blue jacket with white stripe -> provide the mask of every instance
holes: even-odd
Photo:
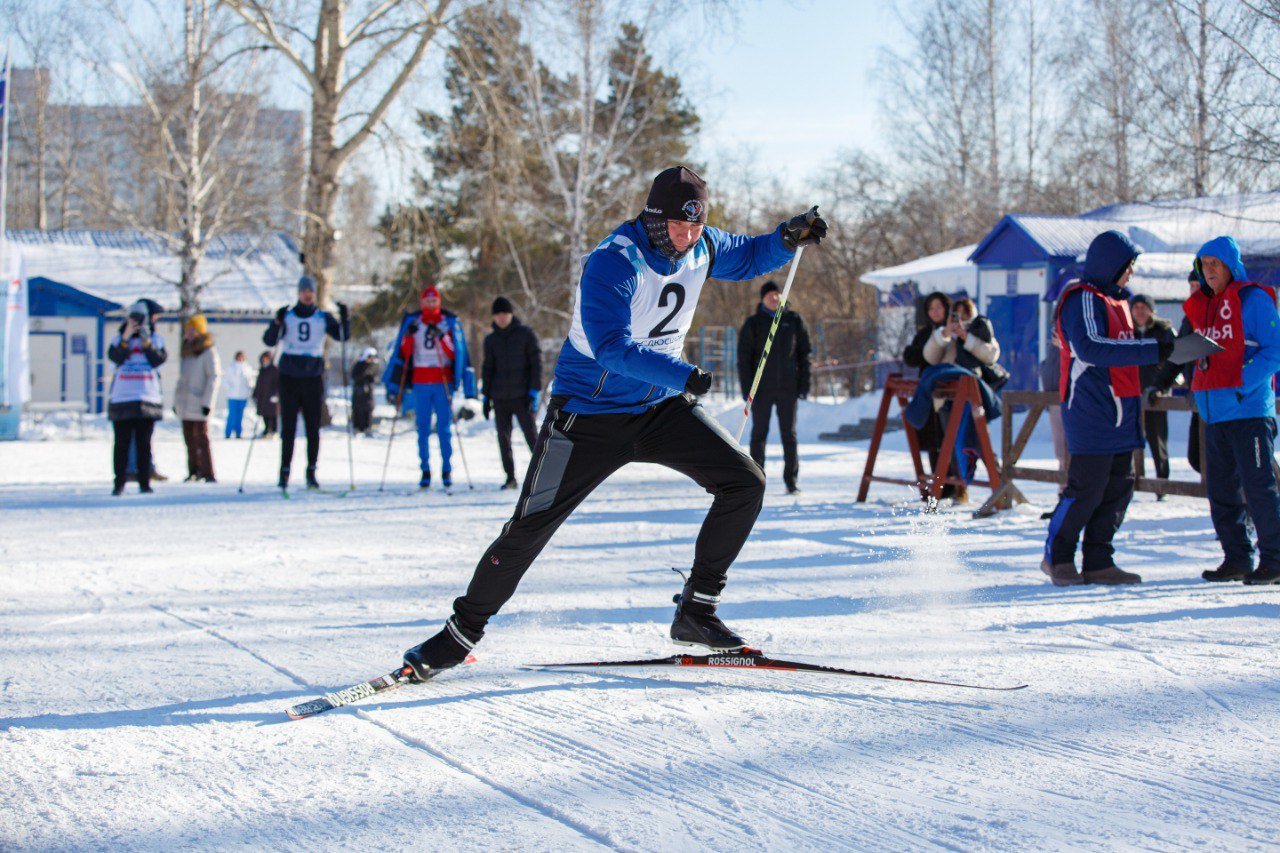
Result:
[[[1071,454],[1115,454],[1140,449],[1143,445],[1140,396],[1118,398],[1112,385],[1111,368],[1154,364],[1160,359],[1157,339],[1113,338],[1108,335],[1108,305],[1101,296],[1083,287],[1067,291],[1059,310],[1059,317],[1070,361],[1062,413],[1068,448]],[[1128,301],[1131,293],[1117,284],[1127,268],[1138,256],[1138,249],[1124,234],[1109,230],[1097,236],[1089,246],[1082,278],[1110,299]]]
[[[758,236],[735,235],[707,226],[699,244],[677,263],[654,251],[639,220],[624,222],[587,257],[578,290],[574,326],[563,346],[556,365],[552,395],[568,397],[563,411],[586,414],[639,413],[682,391],[694,367],[679,357],[684,335],[688,331],[703,280],[710,278],[733,281],[747,280],[780,268],[795,256],[782,243],[781,228]],[[653,324],[655,313],[662,322]]]

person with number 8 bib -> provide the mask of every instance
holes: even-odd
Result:
[[[338,341],[348,340],[350,327],[347,306],[337,302],[338,318],[316,306],[316,284],[310,275],[302,275],[297,286],[298,300],[292,307],[281,307],[263,335],[263,341],[269,348],[279,344],[281,354],[278,360],[282,450],[278,486],[286,490],[289,481],[298,417],[301,412],[307,437],[306,485],[308,489],[319,489],[316,473],[320,438],[320,425],[324,394],[324,340],[326,335]]]
[[[819,244],[828,227],[814,208],[759,236],[733,235],[707,225],[708,193],[704,180],[686,166],[668,168],[655,177],[642,214],[618,227],[583,259],[569,334],[558,357],[551,397],[513,515],[481,558],[465,594],[454,601],[454,612],[439,633],[404,654],[411,680],[420,681],[463,662],[556,530],[594,489],[616,471],[631,462],[653,462],[687,475],[714,497],[695,545],[690,577],[679,595],[670,637],[678,643],[725,651],[741,650],[746,643],[715,615],[729,568],[750,533],[763,502],[764,472],[696,400],[711,391],[713,376],[680,358],[701,290],[708,277],[739,282],[766,274],[790,262],[797,247]]]
[[[443,309],[440,290],[429,284],[420,295],[420,312],[409,313],[404,317],[383,377],[388,399],[400,404],[398,396],[403,385],[412,396],[417,432],[421,474],[419,487],[426,490],[431,484],[429,441],[433,420],[441,457],[441,483],[446,489],[451,487],[452,435],[452,400],[461,381],[467,399],[476,399],[474,371],[469,364],[468,351],[461,321],[454,312]]]

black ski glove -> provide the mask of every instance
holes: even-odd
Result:
[[[347,305],[341,302],[335,302],[341,322],[346,323],[349,318],[349,311]]]
[[[818,214],[818,208],[815,204],[808,212],[794,217],[782,224],[782,240],[787,248],[794,251],[800,246],[817,245],[827,236],[828,226],[824,219]]]
[[[406,336],[409,337],[416,335],[419,328],[419,324],[415,321],[410,323],[406,330]]]
[[[713,375],[695,367],[689,376],[684,387],[686,392],[698,397],[703,396],[709,392],[712,385]]]
[[[211,411],[209,407],[202,407],[201,411],[204,416],[209,416],[210,412]]]
[[[288,310],[287,305],[286,307],[282,307],[276,312],[275,319],[275,323],[283,327],[285,320],[285,316]]]
[[[1159,353],[1159,362],[1163,362],[1167,361],[1173,351],[1175,345],[1173,340],[1168,338],[1161,338],[1157,340]]]

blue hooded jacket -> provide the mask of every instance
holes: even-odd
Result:
[[[566,338],[555,368],[553,395],[569,398],[563,407],[565,412],[587,414],[616,413],[639,413],[682,391],[694,366],[673,355],[660,352],[638,343],[632,333],[633,315],[638,308],[632,303],[641,280],[637,264],[643,264],[659,276],[672,276],[691,262],[694,251],[674,263],[653,249],[641,223],[632,219],[611,232],[625,239],[639,254],[632,259],[627,253],[607,249],[608,238],[587,257],[578,292],[583,329],[594,356],[581,352]],[[795,256],[781,241],[781,228],[758,236],[733,235],[713,227],[704,227],[702,238],[711,257],[707,278],[734,281],[747,280],[780,268]]]
[[[1104,300],[1088,290],[1077,289],[1069,292],[1060,306],[1059,317],[1071,358],[1071,366],[1062,414],[1068,447],[1071,454],[1116,454],[1142,448],[1143,442],[1140,420],[1141,403],[1139,397],[1117,398],[1111,384],[1110,367],[1137,366],[1157,363],[1160,347],[1155,339],[1112,339],[1107,336],[1107,308]],[[1129,300],[1129,290],[1117,286],[1118,279],[1140,251],[1125,235],[1114,230],[1097,235],[1088,249],[1083,271],[1084,280],[1111,298]]]
[[[1276,414],[1272,377],[1280,368],[1280,322],[1275,303],[1262,288],[1250,287],[1241,292],[1242,315],[1245,349],[1241,387],[1193,392],[1199,415],[1209,424],[1251,418],[1273,418]],[[1235,281],[1249,281],[1237,243],[1230,236],[1219,236],[1206,243],[1197,253],[1197,258],[1214,257],[1226,264]]]
[[[451,396],[457,391],[459,380],[463,383],[464,396],[468,398],[476,398],[475,373],[469,362],[468,351],[462,325],[455,313],[443,308],[441,325],[447,332],[452,334],[454,349],[453,382],[449,383],[449,392]],[[403,365],[403,359],[401,355],[401,345],[409,325],[415,322],[422,323],[419,312],[410,312],[405,315],[389,354],[386,368],[382,377],[389,399],[400,392],[399,384],[395,379]],[[407,381],[406,388],[412,388],[412,377]]]

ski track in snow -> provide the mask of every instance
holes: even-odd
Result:
[[[851,503],[866,445],[802,444],[801,497],[780,495],[780,452],[771,445],[766,509],[731,575],[723,615],[755,644],[781,655],[907,676],[1033,686],[1011,695],[829,676],[684,670],[522,670],[523,662],[670,654],[665,632],[678,582],[668,567],[687,567],[708,496],[663,468],[634,465],[600,488],[559,532],[478,650],[479,663],[307,721],[287,722],[285,706],[392,670],[404,649],[435,631],[515,500],[504,491],[490,424],[467,437],[475,490],[417,493],[414,441],[402,436],[394,446],[387,491],[377,492],[385,443],[355,441],[357,490],[343,498],[296,491],[286,502],[272,488],[275,444],[257,448],[247,488],[161,482],[155,496],[109,497],[107,436],[0,446],[0,511],[0,849],[316,848],[329,847],[524,849],[995,849],[1018,848],[1280,849],[1280,711],[1274,647],[1280,589],[1202,584],[1197,574],[1219,560],[1204,502],[1137,496],[1117,541],[1119,559],[1147,579],[1138,589],[1052,589],[1037,570],[1051,488],[1025,484],[1039,504],[975,522],[962,507],[926,516],[905,488],[875,484],[868,505]],[[320,479],[333,487],[346,480],[345,435],[326,430]],[[248,442],[214,440],[215,460],[228,481],[240,472]],[[181,438],[162,428],[156,442],[162,470],[179,474]],[[908,471],[899,432],[882,449],[883,471]],[[1025,457],[1044,460],[1048,442],[1037,436]]]

